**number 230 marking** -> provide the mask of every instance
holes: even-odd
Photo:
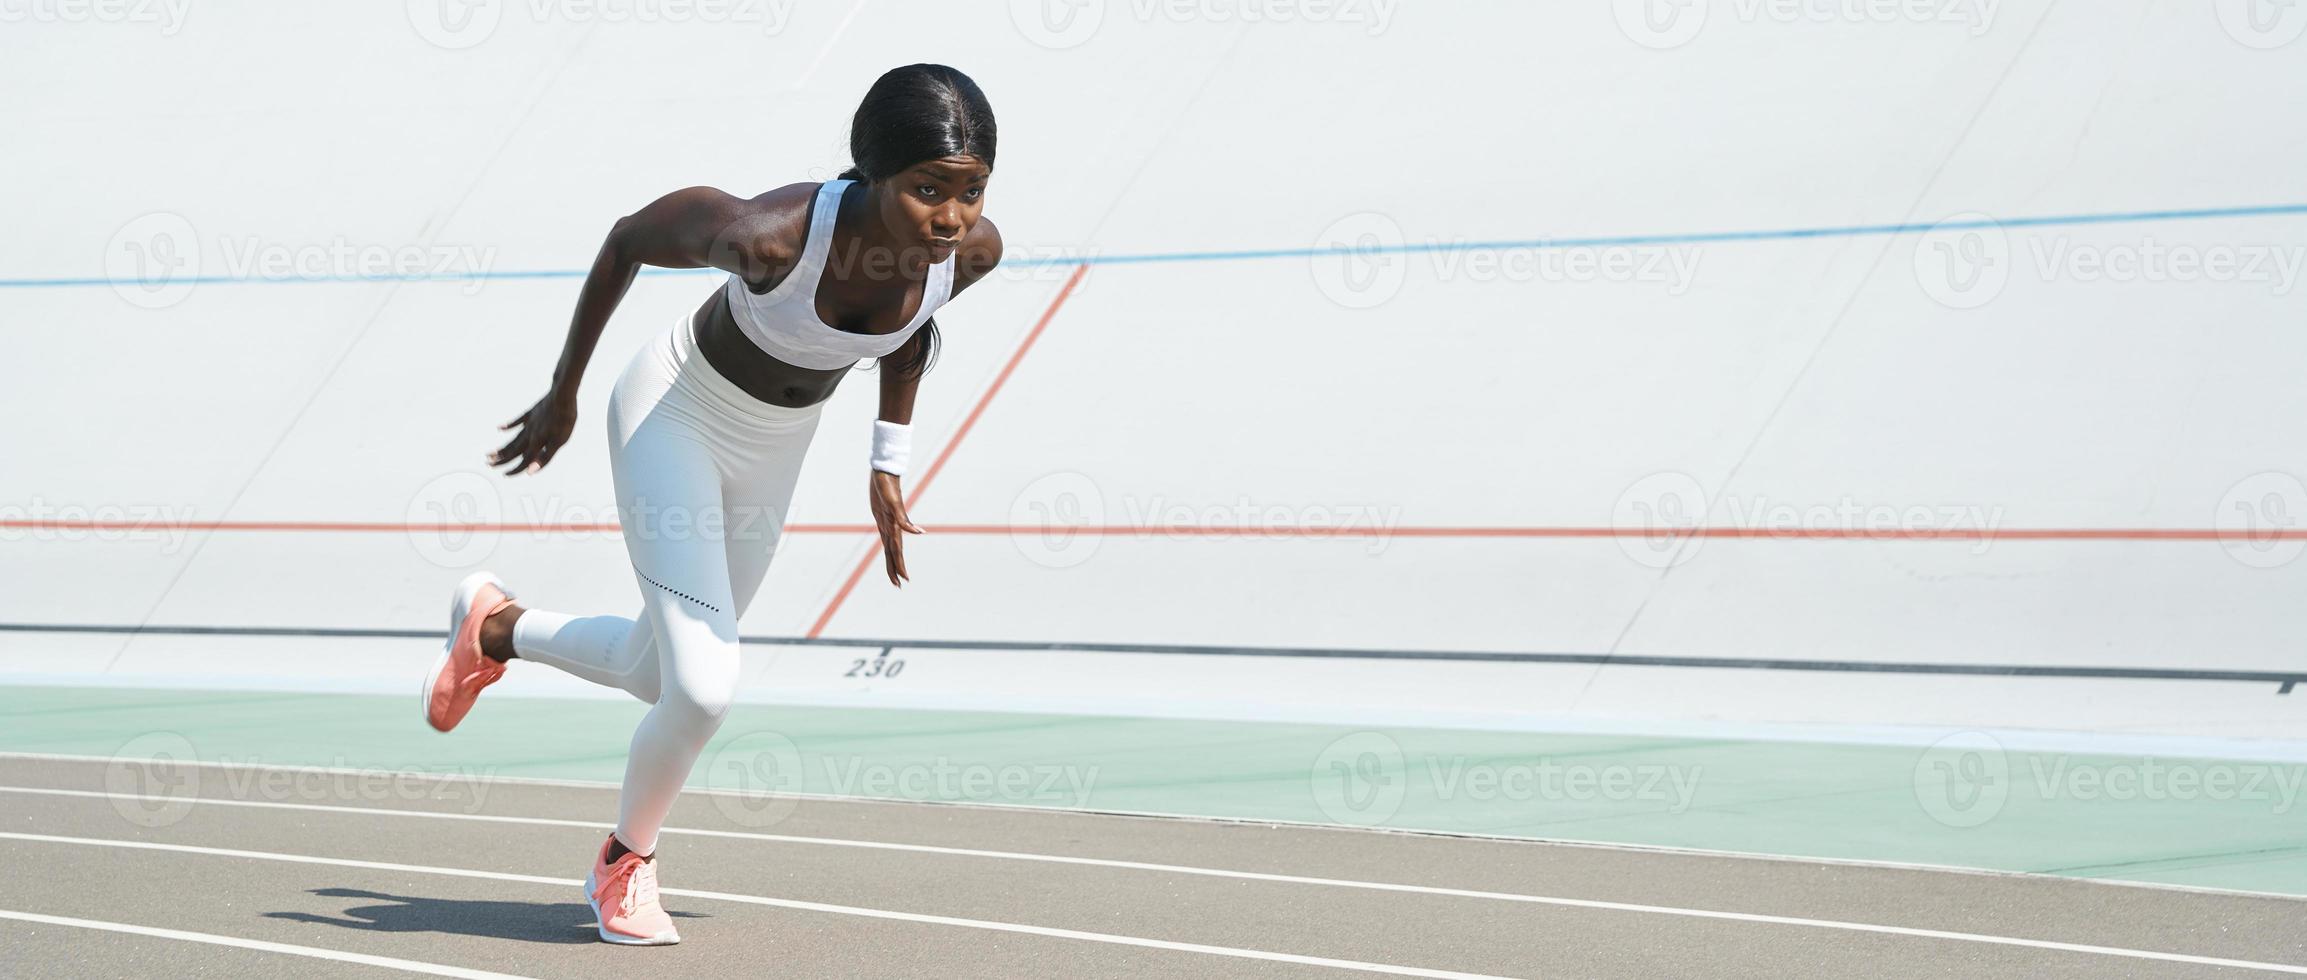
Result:
[[[906,664],[902,658],[893,658],[889,656],[889,650],[885,649],[879,655],[870,659],[861,658],[853,660],[843,677],[861,679],[884,678],[895,678],[900,674]]]

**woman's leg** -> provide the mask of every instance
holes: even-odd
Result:
[[[542,609],[525,609],[517,606],[498,615],[513,616],[509,640],[511,650],[518,658],[547,664],[595,683],[624,690],[645,703],[656,703],[659,691],[659,667],[656,660],[655,630],[646,606],[633,618],[613,616],[579,616]]]
[[[731,705],[739,677],[737,610],[721,520],[723,491],[716,447],[669,419],[651,417],[624,448],[612,456],[627,551],[645,604],[634,631],[647,626],[646,643],[656,655],[634,661],[642,668],[655,661],[657,696],[632,738],[615,836],[628,848],[644,856],[653,853],[659,828],[697,759]],[[652,431],[662,420],[665,431]]]
[[[790,517],[791,502],[819,417],[812,414],[781,425],[760,427],[748,441],[748,452],[723,489],[733,518],[726,544],[726,554],[738,614],[742,616],[754,601],[782,541],[784,524]]]
[[[709,505],[699,502],[697,514],[712,516],[718,535],[695,535],[696,540],[628,542],[645,592],[651,593],[646,616],[660,626],[656,643],[661,695],[634,738],[616,836],[637,853],[652,854],[659,830],[679,790],[731,705],[741,674],[737,621],[754,599],[774,557],[817,418],[810,413],[784,423],[717,432],[711,457],[727,473]]]

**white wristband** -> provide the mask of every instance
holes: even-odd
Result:
[[[874,423],[871,457],[871,469],[901,477],[905,475],[910,454],[911,438],[910,426],[877,419]]]

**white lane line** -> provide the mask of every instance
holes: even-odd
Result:
[[[520,976],[373,955],[203,933],[103,921],[6,910],[0,910],[0,918],[43,924],[107,931],[271,952],[396,969],[409,972],[471,980],[528,980]]]
[[[1408,828],[1361,827],[1275,817],[1225,817],[1179,812],[1087,807],[1060,807],[959,800],[908,799],[782,790],[774,795],[837,805],[953,808],[1041,816],[1114,816],[1166,820],[1196,825],[1298,828],[1334,833],[1498,843],[1535,847],[1601,850],[1632,854],[1917,872],[2103,888],[2298,901],[2307,900],[2297,893],[2186,885],[2033,871],[2017,871],[1935,863],[1827,857],[1557,837],[1537,837]],[[407,770],[299,765],[278,765],[241,761],[187,759],[175,760],[65,753],[0,751],[0,761],[16,761],[120,764],[148,761],[217,770],[258,770],[329,775],[393,774]],[[485,778],[493,784],[617,792],[620,782],[550,777],[490,775]],[[684,785],[682,795],[754,800],[763,794]],[[443,774],[442,781],[467,778]]]
[[[1513,980],[1497,976],[1419,968],[1001,922],[867,908],[703,890],[660,888],[662,894],[800,910],[1185,952],[1441,980]],[[580,880],[498,872],[161,843],[0,832],[0,839],[145,850],[483,879],[582,888]]]
[[[1111,868],[1283,883],[1723,920],[2002,945],[2307,975],[2307,967],[2145,950],[1855,922],[1418,885],[1257,872],[1118,860],[790,835],[666,827],[659,833],[785,843],[819,845]],[[605,822],[326,805],[177,797],[0,785],[0,792],[95,798],[156,801],[457,820],[608,830],[615,825]]]

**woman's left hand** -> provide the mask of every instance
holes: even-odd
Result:
[[[923,534],[924,530],[913,523],[907,515],[900,477],[873,469],[870,478],[869,502],[878,527],[887,573],[893,586],[900,587],[908,576],[902,552],[902,533]]]

